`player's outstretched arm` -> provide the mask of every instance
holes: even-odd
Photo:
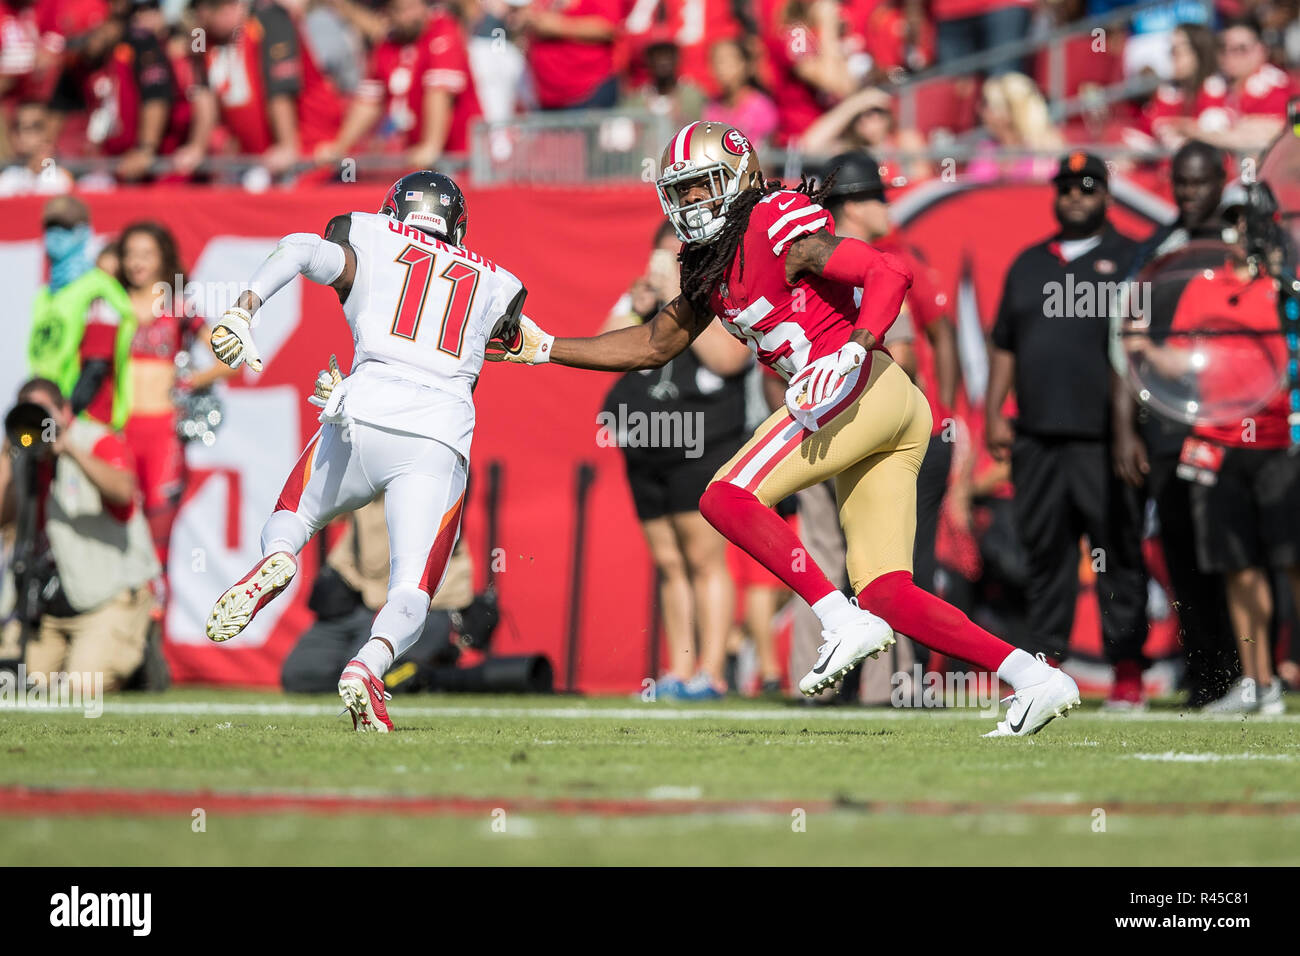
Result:
[[[246,362],[256,371],[262,371],[262,363],[251,333],[257,322],[256,315],[263,303],[300,274],[313,281],[333,287],[341,300],[345,301],[353,283],[356,270],[356,256],[348,240],[349,216],[338,216],[328,224],[324,238],[310,233],[296,233],[284,237],[251,277],[248,289],[241,293],[235,304],[225,312],[211,333],[210,340],[215,356],[234,370]]]
[[[868,350],[881,341],[899,314],[906,294],[912,283],[912,273],[901,260],[891,254],[878,251],[867,243],[853,238],[834,236],[824,229],[796,240],[790,245],[786,260],[787,278],[792,284],[800,273],[807,272],[864,289],[853,340]]]
[[[699,317],[682,296],[677,296],[647,323],[586,338],[552,338],[529,320],[523,320],[518,333],[510,343],[492,343],[487,354],[488,360],[521,362],[527,364],[550,362],[577,368],[605,371],[627,371],[660,367],[685,350],[708,323],[712,316]]]

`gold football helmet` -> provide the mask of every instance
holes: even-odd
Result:
[[[748,138],[737,129],[717,122],[699,121],[687,125],[673,137],[663,154],[656,186],[664,212],[683,243],[707,242],[713,239],[723,227],[727,211],[741,191],[762,186],[763,178],[756,154]],[[687,187],[705,179],[710,193],[709,198],[689,203],[683,198]]]

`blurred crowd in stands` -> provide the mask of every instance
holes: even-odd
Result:
[[[209,157],[242,156],[276,177],[315,168],[333,177],[347,158],[391,154],[395,164],[422,167],[465,153],[474,121],[502,122],[523,114],[588,109],[646,109],[678,125],[703,116],[737,125],[764,147],[825,156],[856,146],[907,160],[889,163],[896,185],[944,172],[942,165],[907,153],[953,146],[972,176],[1034,176],[1067,143],[1173,149],[1192,136],[1231,149],[1259,148],[1275,133],[1295,84],[1300,44],[1297,0],[1162,0],[1122,8],[1113,0],[449,0],[6,0],[0,3],[0,156],[5,157],[0,194],[64,191],[89,168],[98,182],[190,179],[210,175]]]

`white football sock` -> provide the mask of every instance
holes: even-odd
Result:
[[[264,525],[261,535],[261,545],[263,558],[280,550],[296,555],[311,537],[311,533],[303,521],[296,513],[285,510],[279,510],[272,513]]]
[[[363,647],[355,658],[367,667],[373,675],[382,680],[386,673],[392,665],[394,656],[388,645],[385,641],[372,637]]]
[[[997,673],[999,678],[1015,689],[1045,680],[1050,674],[1050,666],[1024,650],[1016,649],[1011,652],[999,666]]]
[[[840,591],[834,591],[811,605],[811,609],[816,613],[825,630],[832,630],[838,627],[851,623],[859,612]]]

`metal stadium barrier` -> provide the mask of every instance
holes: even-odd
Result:
[[[665,143],[674,131],[668,118],[645,111],[617,110],[587,110],[522,116],[500,123],[477,122],[471,131],[470,170],[472,179],[478,186],[626,181],[655,175],[657,162]]]

